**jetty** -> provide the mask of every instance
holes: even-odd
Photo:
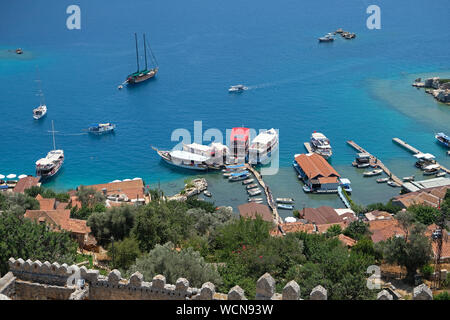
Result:
[[[424,153],[414,147],[402,140],[398,138],[393,138],[392,140],[399,145],[414,154]],[[436,162],[440,167],[441,170],[446,172],[450,174],[450,169],[444,167],[438,163]]]
[[[267,200],[267,202],[273,214],[274,222],[277,226],[283,223],[282,219],[279,215],[277,208],[277,204],[274,199],[271,191],[268,186],[267,186],[263,180],[261,175],[258,171],[254,169],[252,165],[246,162],[245,166],[255,177],[259,184],[263,189],[265,193]]]
[[[308,153],[312,153],[313,151],[309,142],[305,142],[304,145],[306,149],[308,152]]]
[[[369,154],[370,158],[370,162],[371,166],[377,166],[385,172],[391,179],[392,180],[401,186],[402,184],[403,186],[403,181],[392,173],[382,161],[360,146],[350,139],[347,143],[356,150],[360,153],[365,153]]]

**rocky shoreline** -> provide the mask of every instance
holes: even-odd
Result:
[[[421,78],[416,79],[412,85],[413,86],[419,88],[425,88],[425,92],[429,94],[433,95],[434,98],[440,102],[450,105],[450,79],[441,79],[438,77],[426,78],[423,82]]]

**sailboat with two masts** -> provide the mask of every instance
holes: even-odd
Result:
[[[44,95],[42,90],[41,81],[39,77],[39,74],[37,69],[38,77],[37,81],[36,79],[35,81],[39,83],[39,90],[37,95],[41,96],[40,97],[40,104],[38,108],[33,109],[33,118],[36,120],[38,120],[45,116],[47,113],[47,107],[45,103]]]
[[[150,52],[150,58],[152,63],[154,67],[148,69],[147,56],[147,47],[145,34],[143,35],[144,47],[145,64],[145,68],[141,70],[139,63],[139,56],[137,36],[135,32],[136,51],[137,67],[137,71],[133,73],[128,75],[127,78],[126,83],[130,84],[134,84],[139,83],[154,77],[158,71],[158,65],[155,57],[152,50],[149,45],[148,47]]]
[[[64,161],[64,150],[56,150],[55,138],[54,133],[55,133],[53,119],[52,124],[53,144],[53,150],[50,151],[45,158],[42,158],[36,161],[36,175],[42,181],[46,180],[56,175],[62,166]]]

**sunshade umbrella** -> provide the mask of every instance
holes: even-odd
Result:
[[[28,176],[26,174],[22,174],[20,175],[18,175],[20,176],[17,178],[22,179]]]
[[[138,177],[134,177],[136,178],[133,178],[133,180],[142,180],[142,179]]]
[[[16,174],[8,174],[10,175],[6,175],[8,176],[5,178],[10,179],[16,178]]]
[[[6,177],[4,175],[0,174],[0,179],[4,179]]]

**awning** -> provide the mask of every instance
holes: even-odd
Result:
[[[419,153],[412,156],[417,157],[415,158],[420,159],[431,160],[435,158],[435,156],[429,153]]]
[[[428,166],[427,166],[423,169],[428,170],[437,169],[441,167],[437,164],[433,164]]]

